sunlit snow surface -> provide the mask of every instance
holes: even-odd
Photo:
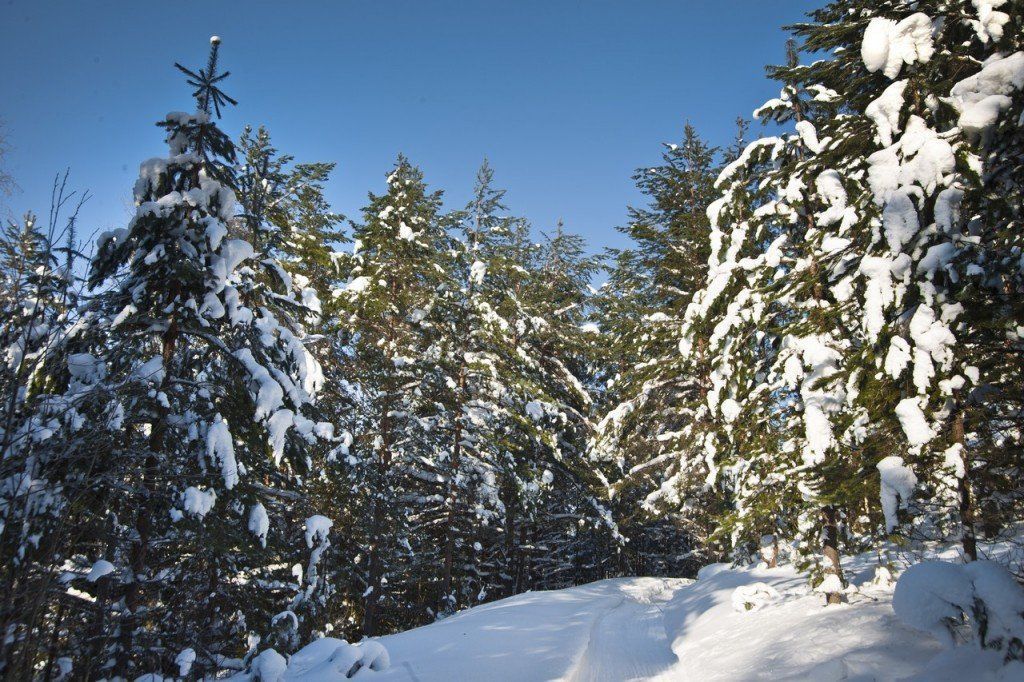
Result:
[[[847,605],[824,608],[822,596],[811,592],[806,579],[789,567],[732,569],[723,564],[706,567],[697,582],[664,578],[628,578],[607,580],[564,590],[528,593],[468,610],[441,622],[379,639],[390,655],[390,668],[378,673],[367,672],[368,679],[433,681],[652,680],[897,680],[921,671],[927,661],[941,650],[937,640],[899,624],[891,607],[892,587],[872,587],[873,568],[867,560],[849,565],[849,577],[858,588]],[[767,585],[781,596],[747,612],[733,605],[736,589],[760,583]]]

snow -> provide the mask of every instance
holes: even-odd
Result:
[[[741,412],[741,407],[737,401],[731,398],[730,398],[723,401],[720,407],[720,411],[727,424],[734,422]]]
[[[982,42],[997,41],[1002,38],[1005,24],[1010,20],[1009,15],[995,9],[1005,4],[1006,0],[972,0],[972,4],[976,8],[978,19],[969,21],[975,30],[978,37]]]
[[[918,398],[910,397],[902,400],[897,404],[895,411],[904,432],[911,446],[917,448],[933,439],[935,435],[926,418],[920,406]]]
[[[805,440],[802,457],[804,464],[810,466],[822,463],[834,442],[833,429],[828,415],[833,412],[842,404],[845,397],[842,392],[828,386],[825,379],[837,373],[842,355],[829,345],[830,341],[827,337],[815,335],[799,338],[787,338],[784,345],[794,353],[785,363],[785,376],[791,386],[799,382],[803,407],[804,435]]]
[[[367,640],[354,645],[336,638],[325,637],[315,641],[293,654],[287,661],[273,649],[264,650],[254,661],[249,673],[229,678],[234,681],[249,680],[264,682],[342,682],[350,678],[361,679],[369,678],[378,679],[376,674],[389,668],[389,652],[375,640]]]
[[[368,276],[358,276],[351,280],[346,286],[344,291],[347,293],[357,294],[363,292],[372,283]]]
[[[221,471],[225,486],[228,490],[232,489],[239,479],[238,465],[234,453],[232,437],[227,423],[219,413],[207,429],[207,454],[210,459],[220,465]]]
[[[487,267],[485,263],[479,260],[475,260],[471,266],[470,277],[471,281],[476,284],[482,284],[487,271]]]
[[[782,139],[778,137],[765,137],[750,143],[743,151],[738,158],[724,168],[716,180],[715,186],[720,187],[725,183],[732,179],[736,172],[748,165],[752,156],[763,148],[772,147],[772,157],[779,152],[784,144]],[[712,225],[717,225],[717,216],[726,201],[716,201],[709,206],[707,210]]]
[[[886,77],[893,79],[898,76],[904,64],[929,61],[934,51],[932,40],[932,27],[930,18],[922,13],[915,13],[899,22],[889,19],[874,16],[869,23],[862,38],[861,54],[863,62],[869,72],[882,71]]]
[[[933,364],[938,363],[942,368],[947,368],[953,360],[953,349],[956,339],[945,322],[937,320],[933,309],[922,303],[916,310],[909,324],[910,335],[915,344],[914,361],[914,383],[920,393],[927,392],[935,373]]]
[[[916,184],[929,192],[942,184],[945,176],[955,169],[955,157],[951,145],[918,116],[910,116],[905,131],[898,144],[904,156],[904,162],[900,169],[899,181],[902,186]]]
[[[825,595],[830,595],[844,592],[844,587],[842,581],[838,575],[834,573],[827,573],[824,577],[821,582],[814,587],[814,592]]]
[[[255,419],[260,420],[272,415],[283,403],[284,392],[280,384],[271,376],[269,371],[255,359],[251,351],[246,347],[235,352],[235,356],[247,369],[251,378],[258,386],[258,391],[256,397],[256,404]]]
[[[1005,568],[995,562],[983,560],[962,565],[932,560],[913,565],[899,578],[893,597],[893,608],[900,620],[909,626],[933,635],[948,648],[963,647],[976,649],[983,642],[993,649],[1005,647],[1012,638],[1024,639],[1024,591]]]
[[[673,578],[618,578],[562,590],[531,592],[469,609],[444,620],[377,640],[390,654],[389,669],[370,675],[371,679],[429,682],[456,680],[467,682],[558,680],[564,681],[601,680],[725,681],[764,679],[838,680],[843,679],[900,679],[920,672],[942,648],[936,640],[898,621],[891,606],[891,587],[872,583],[877,563],[872,554],[847,559],[843,567],[854,586],[846,605],[825,607],[823,597],[808,588],[807,577],[790,566],[732,568],[722,563],[703,568],[697,581]]]
[[[904,102],[904,94],[908,81],[903,80],[892,83],[884,90],[882,95],[870,103],[865,109],[865,113],[875,124],[879,140],[884,147],[892,146],[894,133],[900,132],[899,118]]]
[[[464,682],[548,680],[607,680],[654,679],[677,664],[661,610],[676,588],[689,584],[687,580],[666,578],[631,578],[606,580],[564,590],[531,592],[473,608],[428,626],[380,638],[391,659],[391,668],[378,676],[383,680],[434,682],[457,680]]]
[[[222,241],[219,251],[220,255],[212,258],[210,267],[213,277],[212,288],[218,293],[223,290],[234,271],[241,263],[254,255],[254,249],[247,241],[239,239]]]
[[[151,358],[135,369],[132,375],[136,378],[153,383],[155,385],[160,385],[164,379],[165,371],[162,357],[158,355]]]
[[[262,682],[279,682],[282,678],[287,666],[287,661],[279,653],[272,649],[267,649],[260,653],[254,660],[251,666],[253,676],[249,679],[259,680]]]
[[[323,542],[328,536],[329,532],[333,525],[333,521],[325,516],[319,515],[314,515],[306,519],[305,524],[305,540],[307,547],[311,548],[317,543]]]
[[[955,258],[959,251],[958,247],[954,243],[947,242],[934,245],[930,247],[923,258],[918,262],[917,269],[917,273],[925,273],[930,280],[940,270],[945,268],[948,263]]]
[[[212,509],[216,501],[217,496],[214,491],[200,489],[194,486],[189,486],[182,493],[182,507],[185,513],[200,519],[204,518]]]
[[[262,547],[266,547],[266,543],[270,525],[268,512],[261,503],[256,503],[251,509],[249,514],[247,528],[255,536],[260,543]]]
[[[795,123],[795,128],[800,137],[802,142],[807,149],[813,153],[820,153],[822,149],[822,145],[818,138],[816,130],[813,124],[805,120]]]
[[[779,601],[782,597],[775,588],[763,582],[756,582],[737,587],[732,593],[732,603],[734,610],[739,612],[756,611],[769,604]]]
[[[898,379],[908,364],[911,358],[911,349],[907,341],[901,337],[897,336],[892,339],[884,364],[885,372],[895,379]]]
[[[847,193],[842,183],[842,177],[836,170],[828,169],[819,174],[815,181],[815,187],[818,194],[828,203],[829,208],[817,215],[819,226],[827,227],[841,220],[848,201]]]
[[[896,293],[893,282],[893,276],[903,271],[909,266],[910,260],[906,254],[902,254],[893,260],[885,257],[866,256],[862,259],[858,268],[859,273],[865,277],[864,324],[869,340],[875,341],[885,325],[885,308],[895,301]]]
[[[174,662],[179,668],[179,677],[186,677],[189,673],[193,664],[196,659],[196,652],[191,648],[186,648],[177,655]]]
[[[1021,636],[1024,594],[1004,568],[985,560],[964,566],[930,560],[907,569],[894,587],[892,579],[906,564],[879,564],[876,552],[843,558],[843,570],[851,586],[844,589],[835,573],[813,590],[806,575],[789,565],[769,569],[763,564],[743,567],[715,564],[701,568],[696,581],[677,578],[616,578],[560,590],[530,592],[472,608],[423,627],[354,644],[325,636],[286,659],[271,648],[259,653],[247,670],[229,680],[277,682],[340,682],[352,671],[355,679],[431,682],[507,682],[608,680],[715,681],[756,680],[867,680],[1014,679],[1020,668],[1002,667],[1002,656],[987,655],[972,639],[973,612],[964,607],[981,602],[988,617],[990,638]],[[825,607],[822,588],[843,590],[848,603]],[[949,618],[966,623],[956,646],[948,628]],[[956,671],[961,677],[947,677],[942,666]]]
[[[267,428],[275,465],[280,465],[283,455],[287,431],[291,428],[295,421],[295,415],[291,410],[285,409],[279,409],[274,412],[267,421]]]
[[[899,507],[906,508],[918,481],[911,468],[905,465],[903,459],[898,456],[888,456],[879,461],[876,467],[880,474],[880,501],[885,520],[887,532],[892,532],[898,524],[897,517],[897,511]]]
[[[87,581],[92,582],[96,582],[101,578],[115,571],[115,566],[109,561],[101,559],[95,562],[92,566],[86,578]]]
[[[958,82],[951,88],[949,100],[960,114],[959,125],[969,137],[976,138],[988,128],[995,123],[1000,113],[1009,107],[1011,102],[1008,96],[1013,92],[1024,88],[1024,52],[1017,52],[1006,57],[996,57],[987,61],[981,70],[972,76]]]

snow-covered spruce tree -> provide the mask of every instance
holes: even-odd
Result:
[[[785,84],[781,96],[760,109],[761,116],[795,127],[795,134],[754,142],[719,181],[727,193],[716,210],[716,225],[731,225],[725,262],[716,262],[706,290],[695,300],[693,318],[706,318],[716,305],[725,307],[722,323],[735,337],[742,326],[766,332],[773,353],[752,366],[726,346],[718,359],[737,424],[766,423],[769,410],[796,431],[757,469],[739,449],[733,463],[738,514],[763,506],[757,499],[771,486],[796,487],[800,547],[809,551],[817,534],[828,560],[821,589],[834,602],[842,585],[836,541],[872,537],[879,517],[875,491],[880,487],[886,528],[896,528],[898,507],[905,507],[917,481],[902,459],[907,456],[930,479],[938,479],[950,435],[935,443],[943,421],[953,418],[958,396],[977,372],[955,362],[957,342],[973,336],[960,314],[971,302],[960,278],[946,267],[971,239],[956,211],[980,163],[970,146],[972,107],[988,95],[998,95],[995,115],[1015,90],[1012,58],[992,58],[1003,77],[962,79],[977,69],[967,51],[991,51],[980,39],[975,8],[965,3],[842,3],[812,13],[812,22],[795,27],[807,50],[831,52],[831,57],[804,67],[792,60],[771,73]],[[761,197],[756,209],[735,200],[737,182],[749,188],[753,180]],[[748,429],[731,431],[734,444],[749,439]]]
[[[705,280],[710,246],[707,207],[718,196],[714,186],[717,151],[705,144],[689,124],[680,144],[666,144],[661,165],[637,170],[634,178],[640,191],[648,197],[648,207],[629,209],[630,224],[619,229],[636,243],[632,249],[612,253],[613,264],[600,306],[601,339],[608,347],[604,363],[610,363],[602,401],[603,418],[598,422],[590,457],[605,467],[613,493],[613,511],[627,542],[623,550],[624,570],[636,574],[677,574],[688,569],[677,561],[691,550],[706,551],[708,537],[716,519],[713,480],[708,479],[701,430],[709,426],[701,380],[679,351],[679,326],[689,300]]]
[[[158,125],[166,131],[169,155],[143,162],[135,189],[136,213],[127,227],[101,236],[89,276],[90,287],[99,292],[84,318],[78,335],[84,348],[75,361],[116,391],[119,397],[86,417],[107,427],[116,469],[107,472],[116,491],[108,508],[113,522],[106,553],[119,606],[118,621],[106,625],[119,635],[88,661],[89,675],[172,671],[177,654],[189,648],[197,655],[194,671],[215,671],[226,658],[247,653],[246,637],[280,631],[280,617],[271,622],[275,602],[283,609],[289,601],[273,587],[289,580],[265,549],[267,542],[302,543],[302,536],[281,537],[297,524],[270,512],[273,498],[294,493],[305,469],[305,437],[320,429],[304,415],[320,382],[319,369],[278,298],[256,275],[252,244],[227,236],[236,217],[234,178],[235,146],[213,121],[223,105],[234,102],[218,88],[226,73],[217,73],[218,38],[213,38],[208,65],[196,74],[179,66],[195,89],[196,112],[168,114]],[[253,591],[252,584],[270,587],[269,592]]]
[[[436,597],[440,563],[436,545],[413,546],[424,524],[438,520],[419,516],[419,511],[443,499],[423,490],[423,485],[433,486],[437,479],[426,470],[438,466],[437,436],[432,430],[438,409],[426,388],[439,360],[436,347],[428,354],[429,318],[448,278],[444,265],[451,247],[440,213],[441,193],[428,191],[420,171],[401,156],[387,177],[387,192],[371,196],[361,224],[354,226],[352,278],[338,297],[349,311],[346,323],[351,333],[352,379],[358,417],[344,471],[358,497],[353,501],[362,522],[351,530],[358,553],[353,559],[362,587],[362,634],[372,635],[423,622],[430,616],[425,607]],[[414,570],[414,559],[431,570]]]
[[[823,25],[798,28],[812,49],[849,48],[849,67],[868,74],[863,93],[846,93],[851,111],[864,114],[853,125],[865,126],[873,139],[855,191],[871,198],[861,217],[870,220],[871,240],[857,242],[857,272],[864,281],[863,294],[855,289],[851,300],[863,307],[862,328],[868,338],[854,360],[862,372],[855,401],[871,427],[857,430],[864,449],[885,456],[878,465],[886,530],[895,529],[920,477],[927,513],[916,518],[911,535],[929,537],[953,530],[963,537],[965,556],[976,558],[974,538],[978,495],[996,504],[1016,487],[1005,474],[1003,453],[1014,450],[1011,438],[971,455],[981,433],[1001,432],[1013,393],[1002,390],[1015,365],[1000,362],[1012,341],[1015,311],[1006,305],[1015,282],[1009,272],[1003,219],[995,218],[1000,202],[991,200],[996,177],[1003,192],[1013,197],[1014,183],[1006,171],[1015,161],[1003,157],[1012,147],[1024,78],[1024,60],[1011,2],[936,2],[874,7],[853,36],[837,38],[830,26],[846,7],[829,7],[816,17]],[[988,304],[1002,315],[998,323],[976,313]],[[976,420],[964,426],[968,409]]]
[[[803,556],[824,558],[825,578],[819,586],[831,602],[838,601],[843,585],[838,551],[846,485],[858,469],[859,451],[834,436],[842,431],[847,388],[842,360],[855,336],[855,323],[845,317],[831,295],[828,282],[847,267],[839,253],[849,242],[851,215],[839,172],[846,171],[838,142],[848,142],[833,131],[840,118],[841,95],[817,74],[807,76],[791,43],[788,65],[771,71],[783,84],[782,94],[756,112],[781,124],[794,124],[797,134],[757,140],[723,171],[717,184],[725,193],[711,208],[713,252],[708,284],[687,311],[684,351],[698,353],[710,319],[714,324],[705,346],[713,365],[708,404],[724,421],[725,448],[718,457],[727,474],[732,509],[723,526],[735,548],[748,552],[761,547],[763,537],[795,538]],[[830,127],[817,133],[813,122],[820,120]]]
[[[933,439],[922,452],[931,457],[928,481],[948,490],[937,498],[947,503],[944,512],[954,520],[967,559],[978,558],[977,534],[990,540],[1015,534],[1015,520],[1020,518],[1024,488],[1021,484],[1022,424],[1024,388],[1021,293],[1024,289],[1021,231],[1021,189],[1024,179],[1021,160],[1024,93],[1024,28],[1021,24],[1022,2],[978,2],[955,13],[947,8],[941,31],[936,36],[937,58],[945,57],[956,70],[937,63],[934,73],[947,76],[939,85],[942,105],[935,119],[947,129],[958,158],[957,173],[935,204],[934,219],[946,236],[930,247],[931,261],[926,266],[937,290],[960,305],[950,327],[955,338],[952,367],[939,378],[940,394],[930,400]],[[909,331],[916,348],[930,342],[921,325]],[[915,349],[915,378],[919,368]]]

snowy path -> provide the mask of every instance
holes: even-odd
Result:
[[[824,608],[821,596],[810,592],[806,578],[791,568],[732,568],[720,564],[704,568],[698,581],[664,578],[628,578],[605,580],[569,589],[528,593],[476,607],[428,626],[380,638],[391,657],[391,668],[366,677],[383,682],[612,682],[650,680],[682,682],[796,680],[832,682],[851,679],[885,681],[902,679],[917,672],[940,648],[935,638],[902,627],[891,610],[891,591],[868,586],[874,558],[867,556],[846,563],[848,577],[860,588],[845,606]],[[780,599],[756,611],[736,611],[731,600],[737,586],[767,583],[780,593]]]
[[[618,604],[598,616],[592,627],[587,645],[566,682],[595,682],[657,679],[659,675],[675,665],[677,661],[664,627],[664,615],[660,606],[655,603],[638,601],[629,596],[623,596]]]
[[[373,679],[425,682],[457,680],[464,682],[536,682],[549,679],[564,682],[619,682],[635,679],[653,679],[677,662],[667,635],[661,608],[687,580],[651,578],[610,579],[571,589],[528,593],[475,608],[434,624],[380,639],[391,655],[392,668]]]

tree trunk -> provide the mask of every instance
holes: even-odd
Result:
[[[459,398],[456,402],[455,408],[456,420],[453,432],[453,443],[446,500],[447,510],[447,519],[444,530],[445,536],[442,575],[438,605],[439,613],[455,607],[455,600],[452,594],[454,553],[458,493],[456,482],[461,463],[462,419],[463,400],[466,381],[466,370],[464,362],[460,368],[457,390]]]
[[[148,568],[154,497],[156,492],[152,477],[160,465],[159,456],[165,451],[167,430],[167,409],[157,403],[155,419],[152,423],[147,456],[140,476],[143,494],[143,504],[136,510],[135,527],[137,538],[129,553],[129,563],[132,573],[125,595],[125,614],[121,632],[121,650],[119,654],[118,668],[123,677],[128,677],[128,663],[134,643],[134,631],[141,626],[136,615],[143,602],[140,580],[144,578]],[[178,338],[178,326],[173,319],[161,340],[161,353],[164,375],[156,391],[161,391],[166,385]]]
[[[382,536],[380,502],[378,498],[380,487],[371,492],[372,497],[371,508],[370,545],[368,553],[369,572],[368,577],[368,588],[370,592],[366,601],[363,622],[363,637],[371,637],[377,634],[379,616],[378,611],[382,573],[381,567],[380,546]],[[382,481],[383,477],[378,470],[378,486]]]
[[[504,569],[508,576],[507,594],[504,596],[512,596],[516,593],[516,539],[517,505],[515,499],[515,490],[512,483],[506,486],[507,491],[504,502],[506,512],[505,537],[505,554]]]
[[[845,584],[838,547],[838,512],[834,506],[828,505],[823,509],[824,529],[823,553],[829,564],[825,569],[826,577],[831,574],[837,576],[841,584]],[[842,602],[842,592],[830,592],[825,595],[827,605],[838,604]]]
[[[965,558],[969,561],[977,561],[977,546],[975,530],[975,508],[971,489],[969,460],[965,445],[965,432],[963,411],[958,411],[953,424],[953,441],[961,445],[960,452],[963,462],[963,476],[958,479],[959,514],[962,530],[962,543]]]

